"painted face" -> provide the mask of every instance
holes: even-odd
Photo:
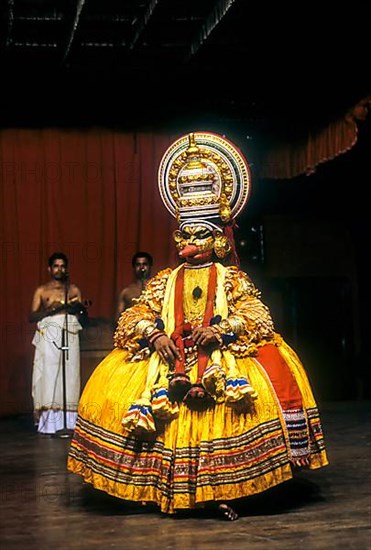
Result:
[[[147,258],[145,257],[139,257],[135,259],[134,269],[135,275],[137,279],[142,280],[148,279],[150,275],[151,266]]]
[[[213,253],[214,237],[212,232],[206,227],[199,225],[194,226],[190,225],[185,225],[182,230],[178,230],[174,232],[174,238],[178,252],[180,257],[185,258],[188,263],[202,263],[211,259]]]

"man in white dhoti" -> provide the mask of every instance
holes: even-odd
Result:
[[[79,319],[80,315],[86,313],[81,301],[81,292],[76,285],[70,283],[67,271],[68,261],[66,255],[57,251],[48,258],[48,270],[50,274],[50,281],[38,287],[34,292],[29,320],[37,323],[37,328],[32,342],[35,347],[32,382],[32,393],[34,408],[34,417],[38,432],[45,434],[54,434],[63,428],[74,429],[77,413],[77,405],[80,394],[80,357],[79,332],[82,328]],[[63,369],[65,376],[65,389],[63,385]]]

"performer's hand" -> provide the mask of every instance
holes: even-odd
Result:
[[[158,337],[155,341],[153,345],[163,361],[170,364],[174,363],[176,359],[181,360],[181,356],[179,351],[172,340],[165,334]]]
[[[202,346],[206,346],[217,341],[215,334],[211,328],[209,327],[195,327],[192,332],[191,337],[197,345]]]

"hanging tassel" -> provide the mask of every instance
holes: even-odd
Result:
[[[162,363],[160,369],[160,377],[158,382],[154,385],[151,399],[152,411],[155,417],[166,421],[176,417],[179,413],[179,407],[177,403],[170,401],[168,389],[169,383],[168,376],[169,366]]]
[[[226,350],[223,354],[229,368],[226,381],[225,402],[230,405],[244,399],[251,400],[257,399],[258,395],[256,391],[249,382],[246,377],[241,376],[237,368],[235,359],[231,353]]]
[[[202,411],[214,406],[215,402],[213,398],[208,393],[205,389],[202,384],[198,383],[193,384],[183,399],[183,402],[187,405],[189,409],[198,411]]]
[[[173,419],[177,417],[179,413],[179,407],[177,403],[169,401],[168,390],[162,387],[154,390],[152,397],[152,411],[155,417],[160,419],[164,421],[168,421]]]
[[[148,398],[142,398],[129,407],[128,411],[122,420],[122,424],[127,430],[136,435],[140,435],[146,433],[155,432],[156,428],[151,408],[150,402]]]
[[[221,361],[221,354],[220,350],[216,350],[211,354],[212,363],[206,368],[202,378],[202,384],[205,388],[208,393],[215,399],[216,403],[222,403],[225,399],[226,377],[224,372],[220,365]]]
[[[310,460],[307,458],[303,459],[292,459],[291,462],[293,466],[293,467],[298,469],[301,468],[305,468],[309,467],[310,463]]]

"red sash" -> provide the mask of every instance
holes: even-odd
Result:
[[[179,271],[176,282],[175,291],[175,302],[174,306],[175,316],[175,329],[171,337],[180,351],[182,359],[175,362],[175,374],[184,373],[185,354],[184,351],[184,336],[185,328],[191,328],[188,326],[186,327],[184,323],[183,297],[184,289],[184,268]],[[213,315],[216,288],[217,272],[215,264],[211,264],[208,284],[207,299],[206,306],[202,323],[202,327],[206,327],[210,325],[210,321]],[[207,364],[210,353],[203,346],[198,346],[198,376],[197,383],[200,383]]]

